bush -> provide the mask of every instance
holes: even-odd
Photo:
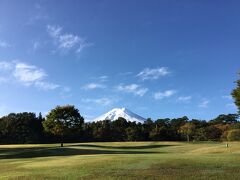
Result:
[[[230,141],[240,141],[240,129],[233,129],[235,130],[231,130],[228,132],[227,139]]]

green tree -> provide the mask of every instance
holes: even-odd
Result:
[[[109,120],[104,120],[102,121],[90,123],[92,124],[90,125],[92,130],[91,135],[92,133],[92,137],[94,141],[112,141],[113,138],[112,135],[111,121]]]
[[[196,129],[196,130],[193,136],[194,140],[199,141],[206,141],[207,139],[206,132],[204,128],[200,128]]]
[[[193,123],[189,122],[187,122],[187,123],[180,127],[179,132],[184,135],[186,135],[188,143],[190,140],[191,136],[195,135],[194,134],[195,129],[195,125]]]
[[[138,132],[136,127],[128,127],[127,129],[126,127],[126,132],[127,140],[130,141],[136,141],[138,137]]]
[[[25,112],[23,113],[11,113],[8,115],[1,118],[0,119],[0,133],[1,135],[0,142],[5,143],[38,143],[41,141],[42,137],[42,125],[34,113],[31,113]]]
[[[236,81],[237,86],[236,86],[235,90],[234,88],[231,94],[235,101],[234,101],[237,107],[238,107],[238,111],[240,115],[240,79]]]
[[[112,134],[113,140],[118,141],[125,141],[127,138],[125,129],[127,128],[129,124],[126,120],[127,119],[125,119],[121,117],[119,117],[119,118],[111,123],[112,126],[110,127],[113,129],[113,133]]]
[[[222,132],[221,129],[218,128],[213,125],[211,125],[205,128],[205,130],[206,136],[208,140],[216,141],[220,140],[221,136],[222,136]]]
[[[64,137],[69,135],[73,133],[77,133],[76,134],[81,131],[83,123],[84,123],[84,119],[80,114],[78,109],[71,105],[67,105],[63,106],[58,106],[50,111],[48,115],[46,116],[46,120],[44,121],[43,122],[44,129],[45,131],[57,136],[60,137],[61,147],[63,147]]]
[[[180,132],[180,127],[184,125],[184,124],[188,122],[188,120],[189,120],[187,116],[182,116],[184,117],[171,119],[170,124],[171,129],[172,133],[172,140],[182,140],[182,138]]]
[[[163,140],[172,140],[170,136],[171,136],[170,122],[170,119],[166,119],[168,118],[164,119],[159,119],[154,122],[154,126],[149,133],[149,137],[150,139],[155,141],[158,140],[156,141]]]
[[[41,122],[45,121],[44,120],[43,116],[42,118],[42,113],[40,112],[38,116],[38,120]]]
[[[227,138],[229,141],[240,141],[240,129],[234,129],[232,131],[231,129],[228,133]]]
[[[238,114],[222,114],[220,115],[214,119],[209,121],[209,123],[213,125],[218,124],[232,124],[237,123]]]

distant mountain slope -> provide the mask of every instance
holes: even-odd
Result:
[[[113,121],[118,119],[120,117],[124,118],[128,121],[134,122],[134,121],[138,123],[138,122],[143,123],[146,119],[140,116],[125,108],[115,108],[106,113],[98,117],[93,120],[95,122],[105,120],[109,120]]]

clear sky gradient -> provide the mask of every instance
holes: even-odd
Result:
[[[0,0],[0,117],[10,112],[19,112],[28,111],[46,113],[57,105],[74,104],[86,119],[92,119],[115,107],[125,107],[144,117],[159,118],[188,116],[189,118],[210,119],[224,113],[235,113],[236,109],[230,95],[240,67],[240,1],[205,0],[201,1],[141,0],[118,1],[114,0],[88,0],[36,1]]]

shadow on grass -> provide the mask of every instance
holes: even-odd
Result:
[[[84,149],[80,149],[68,147],[64,147],[62,148],[58,147],[54,147],[48,148],[50,147],[34,147],[32,148],[0,148],[0,159],[9,159],[28,158],[47,157],[59,156],[63,156],[82,155],[88,155],[107,154],[149,154],[164,153],[162,152],[140,151],[136,151],[118,150],[112,150]]]
[[[86,144],[77,144],[75,145],[71,145],[74,146],[84,147],[95,148],[111,149],[122,149],[135,150],[140,149],[138,150],[143,149],[149,149],[160,148],[172,146],[177,146],[175,145],[157,145],[155,144],[151,145],[137,146],[106,146],[102,145]]]

